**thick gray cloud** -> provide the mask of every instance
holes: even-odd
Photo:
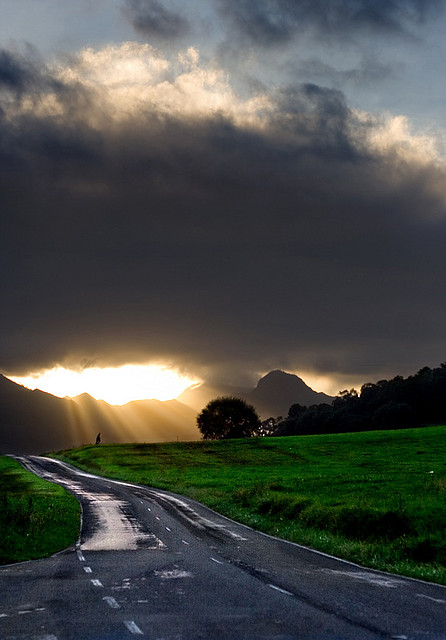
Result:
[[[247,37],[253,42],[269,45],[280,44],[288,41],[296,35],[311,27],[322,33],[327,37],[332,36],[336,37],[350,35],[365,31],[394,34],[405,33],[444,6],[443,0],[329,0],[258,0],[254,2],[247,0],[216,0],[222,16],[230,20],[237,31]]]
[[[98,84],[68,81],[46,68],[27,75],[20,61],[4,53],[9,75],[3,85],[0,119],[0,258],[1,262],[0,369],[10,374],[86,357],[102,365],[152,359],[169,360],[213,379],[277,367],[357,374],[371,379],[389,369],[407,373],[420,365],[444,361],[446,315],[441,286],[446,276],[446,207],[443,190],[444,169],[425,151],[422,140],[388,145],[394,128],[384,129],[377,120],[356,115],[339,92],[313,84],[291,86],[270,95],[259,125],[236,120],[228,109],[204,113],[168,111],[160,99],[118,120],[106,107]],[[45,78],[37,100],[37,78]],[[27,99],[34,101],[35,108],[27,108]]]
[[[386,64],[382,62],[374,57],[363,57],[356,67],[345,68],[340,70],[335,68],[331,65],[315,58],[299,61],[297,64],[289,65],[294,74],[303,78],[309,78],[320,81],[333,83],[335,85],[342,85],[346,83],[356,85],[373,86],[384,81],[394,80],[397,76],[397,70],[402,71],[402,65]]]
[[[26,55],[4,49],[0,51],[0,90],[4,96],[6,91],[13,93],[19,98],[24,92],[28,97],[37,91],[37,96],[40,91],[53,87],[57,89],[58,84],[47,71],[37,53],[32,47],[28,47]]]
[[[125,0],[124,11],[129,18],[135,30],[151,38],[170,39],[174,39],[189,32],[190,26],[188,20],[177,12],[169,10],[157,0]]]

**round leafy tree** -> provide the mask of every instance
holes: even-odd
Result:
[[[216,398],[210,401],[197,417],[197,425],[204,439],[212,440],[234,438],[251,437],[261,426],[260,420],[253,406],[248,404],[242,399],[236,397],[227,396]]]

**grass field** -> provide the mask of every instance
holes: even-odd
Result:
[[[24,560],[46,557],[73,544],[79,535],[80,507],[77,499],[59,486],[48,482],[24,470],[19,463],[8,457],[0,456],[0,564],[7,564]]]
[[[250,439],[209,442],[89,446],[59,453],[58,457],[98,474],[170,490],[193,497],[223,514],[261,530],[371,567],[446,584],[446,426],[419,429],[313,436]]]

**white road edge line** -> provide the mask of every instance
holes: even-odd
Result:
[[[275,585],[271,584],[268,584],[269,587],[283,594],[291,596],[293,595],[292,593]]]
[[[91,581],[94,586],[99,587],[103,587],[103,585],[100,580],[96,579],[92,579]]]
[[[430,596],[422,594],[416,594],[417,596],[418,597],[427,599],[435,603],[440,604],[446,604],[446,600],[434,598]]]
[[[209,558],[214,562],[220,564],[220,565],[224,563],[223,562],[213,557]]]
[[[129,631],[133,634],[144,635],[140,628],[138,627],[134,621],[124,621],[124,624]]]
[[[117,609],[121,608],[117,601],[113,597],[109,596],[105,596],[104,598],[103,596],[103,600],[107,602],[108,605],[112,608]]]

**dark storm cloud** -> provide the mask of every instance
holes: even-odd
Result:
[[[57,85],[47,73],[35,51],[29,48],[27,56],[23,55],[0,48],[0,92],[14,92],[17,96],[25,92],[29,95],[35,91],[39,92],[52,84]]]
[[[4,98],[0,124],[2,152],[0,156],[1,264],[0,369],[10,374],[70,360],[94,359],[99,365],[162,358],[206,375],[237,378],[237,372],[279,367],[353,373],[370,377],[390,367],[409,373],[415,366],[443,361],[446,350],[446,310],[439,289],[446,275],[446,208],[440,185],[444,183],[444,169],[414,156],[380,152],[366,141],[378,123],[356,119],[341,93],[313,84],[289,87],[270,97],[273,107],[263,116],[262,127],[237,124],[223,113],[181,117],[151,104],[147,110],[116,121],[104,106],[97,88],[78,91],[54,78],[56,110],[23,109],[23,95]],[[39,77],[51,77],[49,70],[41,69]],[[21,80],[22,94],[28,81]]]
[[[51,93],[55,95],[67,119],[70,111],[86,110],[91,103],[89,93],[78,83],[65,84],[52,73],[45,65],[33,47],[27,47],[26,56],[0,48],[0,110],[5,104],[11,109],[21,104],[23,100],[38,105],[42,96]],[[8,128],[4,128],[0,135],[8,136]]]
[[[129,18],[135,30],[146,35],[146,36],[164,39],[174,39],[185,34],[189,31],[189,23],[187,19],[174,11],[170,11],[157,0],[125,0],[124,12]]]
[[[444,6],[444,0],[329,0],[258,0],[254,3],[249,0],[216,0],[222,16],[231,21],[233,26],[242,34],[254,42],[262,44],[279,44],[288,41],[298,33],[310,27],[327,35],[336,37],[355,34],[359,31],[369,30],[393,34],[406,32]]]
[[[0,87],[17,90],[21,90],[28,84],[30,79],[32,76],[32,70],[28,69],[28,65],[22,64],[10,52],[2,50],[0,53]]]
[[[366,86],[385,80],[391,80],[396,78],[403,68],[401,64],[386,64],[377,59],[372,57],[362,59],[360,63],[355,67],[340,70],[335,68],[329,64],[316,59],[308,59],[292,65],[290,65],[290,69],[301,78],[307,77],[318,81],[334,83],[335,85],[347,82],[356,85],[362,85]]]

